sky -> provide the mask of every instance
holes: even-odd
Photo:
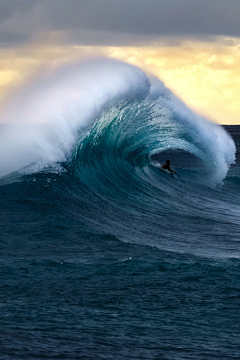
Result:
[[[0,109],[15,90],[21,91],[21,87],[41,72],[50,72],[63,64],[98,56],[106,56],[122,60],[138,66],[145,71],[156,75],[191,108],[217,123],[228,124],[240,124],[240,4],[240,0],[67,0],[0,0]]]

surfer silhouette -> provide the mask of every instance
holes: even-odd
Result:
[[[177,174],[177,172],[172,170],[170,167],[170,160],[167,160],[165,164],[161,166],[161,169],[165,170],[169,170],[168,171],[172,173],[170,174]]]

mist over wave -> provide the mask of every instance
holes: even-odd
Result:
[[[161,152],[167,149],[183,149],[201,158],[209,172],[209,177],[212,183],[219,183],[226,176],[229,165],[235,161],[235,144],[223,128],[212,123],[195,114],[189,109],[165,87],[160,80],[154,77],[148,78],[142,70],[128,64],[108,59],[95,59],[90,61],[66,66],[49,75],[43,75],[24,88],[12,98],[1,113],[1,121],[8,124],[1,133],[0,144],[0,154],[1,176],[36,161],[48,164],[69,159],[80,137],[88,131],[101,117],[102,112],[106,113],[119,103],[124,111],[124,130],[128,138],[141,128],[141,137],[132,145],[138,153],[138,140],[146,148],[145,159],[153,153]],[[115,133],[114,137],[118,142],[119,128],[114,127]],[[101,129],[110,124],[107,120],[105,125],[102,121]],[[120,111],[116,116],[123,117]]]
[[[120,100],[127,98],[141,98],[146,96],[149,91],[150,85],[149,79],[141,70],[129,65],[116,61],[104,60],[95,60],[64,67],[48,76],[43,76],[37,79],[23,89],[11,99],[1,114],[0,121],[10,125],[5,128],[1,138],[1,174],[7,173],[38,159],[48,162],[64,160],[70,153],[78,135],[96,121],[103,109],[109,108]]]

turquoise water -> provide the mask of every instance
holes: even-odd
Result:
[[[86,121],[79,126],[79,119],[83,117],[83,101],[80,108],[68,109],[68,117],[74,113],[74,122],[68,128],[66,119],[51,124],[51,131],[38,129],[41,139],[31,130],[31,137],[35,142],[33,147],[26,134],[26,129],[32,129],[30,125],[18,125],[18,135],[24,127],[24,150],[18,138],[11,136],[15,129],[2,126],[1,131],[10,144],[14,141],[19,164],[2,156],[2,176],[0,180],[1,225],[0,256],[0,347],[1,359],[240,359],[239,322],[238,318],[240,281],[239,239],[240,207],[239,191],[240,181],[239,158],[240,132],[238,126],[222,127],[208,122],[190,111],[161,84],[156,89],[139,70],[130,67],[121,74],[121,64],[113,62],[113,75],[117,67],[119,79],[123,79],[127,70],[127,82],[121,81],[130,88],[114,92],[114,98],[97,112],[95,104],[92,111],[92,100],[86,101],[89,111],[84,111]],[[173,178],[162,172],[158,168],[167,158],[171,158],[171,166],[178,172]],[[100,96],[102,92],[95,92],[95,99]],[[30,148],[32,159],[26,156]],[[96,73],[99,66],[94,62]],[[65,136],[59,136],[64,129]]]

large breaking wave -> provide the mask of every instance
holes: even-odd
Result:
[[[108,148],[108,155],[117,156],[133,163],[141,168],[149,162],[149,155],[171,149],[182,149],[194,155],[202,160],[209,175],[209,182],[220,183],[226,175],[230,164],[234,162],[235,156],[235,145],[229,135],[219,126],[206,120],[195,114],[167,89],[159,79],[147,77],[145,73],[139,69],[128,64],[107,59],[94,60],[67,66],[51,74],[37,79],[14,96],[1,114],[1,120],[8,124],[1,136],[1,176],[37,160],[47,163],[67,160],[72,153],[80,137],[90,130],[93,125],[97,123],[92,131],[93,137],[92,142],[100,141],[103,147]]]
[[[239,178],[230,178],[228,191],[223,192],[222,184],[227,174],[229,167],[235,160],[235,144],[231,137],[222,127],[211,122],[194,113],[180,100],[168,90],[160,80],[152,76],[148,77],[142,70],[121,62],[103,59],[95,60],[69,66],[36,80],[22,91],[20,95],[16,94],[2,112],[1,118],[8,123],[1,132],[0,167],[2,175],[10,174],[1,179],[1,184],[29,179],[33,187],[37,178],[41,189],[52,185],[47,201],[50,207],[62,198],[60,212],[69,212],[78,225],[87,231],[115,235],[121,240],[178,251],[197,251],[205,254],[226,252],[226,242],[221,245],[218,238],[210,243],[203,234],[211,232],[213,225],[218,233],[223,224],[231,224],[227,231],[229,237],[235,241],[235,226],[239,224],[239,200],[235,195],[239,185]],[[159,165],[168,158],[171,158],[171,166],[179,173],[173,178],[159,171]],[[63,177],[57,175],[64,173]]]

